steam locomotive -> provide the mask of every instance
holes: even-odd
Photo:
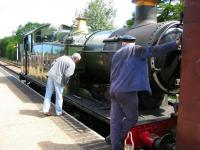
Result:
[[[177,39],[175,38],[183,32],[182,27],[178,21],[171,21],[158,23],[156,18],[157,16],[156,6],[142,5],[138,5],[136,8],[136,16],[134,25],[129,28],[125,28],[114,30],[110,30],[104,31],[100,30],[92,32],[87,31],[85,20],[81,18],[77,18],[77,27],[70,27],[63,24],[59,29],[49,24],[43,26],[32,31],[24,36],[23,46],[21,46],[22,70],[20,77],[30,83],[33,83],[41,86],[45,86],[47,80],[46,75],[54,59],[62,55],[70,55],[76,52],[81,53],[82,58],[80,63],[77,66],[74,74],[71,78],[69,84],[64,91],[64,100],[80,108],[86,112],[96,116],[100,119],[106,122],[109,122],[109,108],[110,104],[109,91],[109,79],[111,59],[116,50],[121,47],[121,42],[114,40],[125,34],[136,37],[136,44],[144,46],[150,46],[162,44]],[[180,54],[177,52],[173,52],[166,55],[149,58],[149,77],[152,90],[152,94],[143,91],[139,92],[140,111],[141,113],[159,109],[163,106],[163,100],[164,102],[167,94],[176,94],[179,92],[180,70]]]

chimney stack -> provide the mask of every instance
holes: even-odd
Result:
[[[76,32],[80,33],[84,33],[87,34],[88,32],[88,28],[86,23],[86,19],[81,17],[77,17],[79,18],[76,18],[77,24],[77,28]]]
[[[152,23],[157,23],[157,7],[156,7],[158,3],[158,0],[132,0],[132,2],[136,4],[136,14],[134,23],[133,27]]]

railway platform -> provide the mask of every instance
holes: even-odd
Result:
[[[62,117],[54,116],[46,117],[42,112],[42,107],[43,97],[36,93],[7,72],[0,65],[0,98],[1,102],[0,109],[0,149],[5,150],[66,150],[110,150],[110,146],[104,142],[104,138],[81,123],[73,117],[66,113]],[[53,109],[51,113],[54,113]]]

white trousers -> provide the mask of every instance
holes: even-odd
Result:
[[[64,88],[64,86],[62,86],[54,81],[51,77],[48,77],[46,88],[46,90],[43,106],[43,112],[45,113],[49,112],[49,111],[51,104],[51,99],[54,89],[56,93],[56,102],[55,107],[56,115],[58,115],[62,114],[63,96],[62,98],[62,96]]]

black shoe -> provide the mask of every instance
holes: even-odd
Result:
[[[111,145],[111,139],[110,135],[105,138],[105,142],[110,145]]]

